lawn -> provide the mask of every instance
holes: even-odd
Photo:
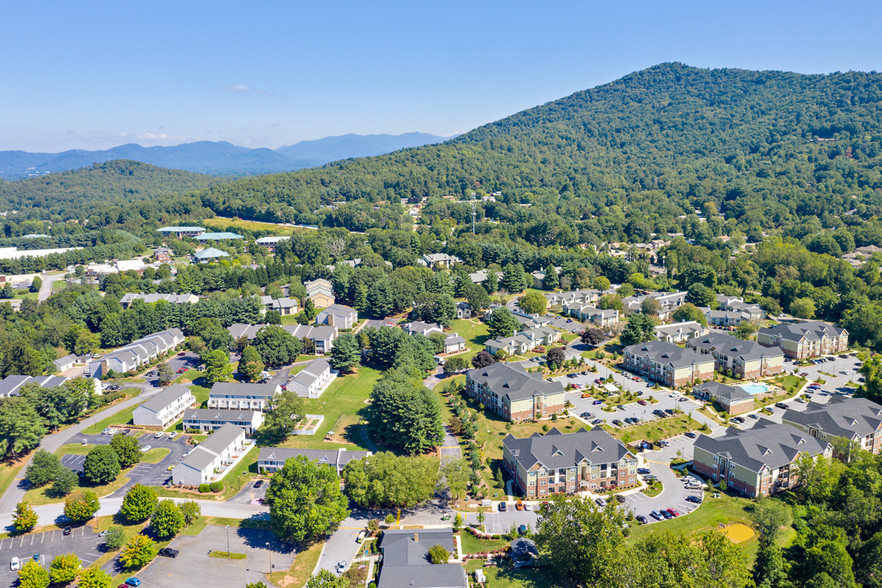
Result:
[[[451,331],[456,333],[465,338],[468,352],[456,355],[470,362],[472,357],[480,351],[484,349],[484,343],[489,338],[487,325],[483,322],[477,319],[460,319],[452,322],[451,327]]]
[[[534,570],[524,568],[516,569],[509,567],[484,567],[483,561],[473,560],[466,564],[466,569],[469,574],[478,569],[482,569],[487,579],[487,586],[494,588],[571,588],[573,584],[567,583],[562,584],[553,574],[549,574],[547,570],[538,569]]]
[[[142,454],[141,462],[149,464],[156,464],[166,457],[170,452],[170,448],[153,448]]]
[[[257,475],[257,462],[259,454],[259,449],[255,447],[231,470],[223,478],[224,490],[218,494],[202,494],[181,491],[160,486],[152,486],[159,497],[211,500],[227,500],[237,494],[245,484],[250,483],[252,476]]]
[[[293,227],[280,224],[255,221],[222,217],[215,217],[200,221],[205,227],[220,230],[233,230],[237,228],[252,231],[272,231],[280,236],[293,234],[297,230]]]
[[[87,427],[83,430],[83,434],[89,435],[101,433],[105,428],[127,424],[131,422],[133,413],[137,404],[120,411],[102,420]],[[139,390],[135,388],[129,388],[122,391],[126,393],[126,400],[138,394]],[[89,417],[93,422],[95,417]],[[122,398],[120,401],[124,401]]]
[[[127,475],[131,468],[128,468],[121,471],[115,480],[107,484],[96,486],[91,485],[82,478],[78,478],[78,485],[73,491],[88,490],[96,493],[99,498],[110,494],[125,485],[129,480]],[[52,486],[50,483],[45,486],[27,490],[23,500],[33,505],[44,505],[64,502],[65,497],[53,494],[51,490]]]
[[[357,369],[357,374],[340,375],[318,399],[304,399],[304,409],[307,414],[324,414],[325,420],[314,435],[291,436],[281,445],[287,447],[310,448],[330,448],[369,449],[361,438],[360,431],[361,412],[365,407],[373,386],[381,378],[382,372],[372,368],[362,366]],[[325,442],[324,437],[330,431],[334,431],[336,440],[342,436],[346,439],[338,442]]]
[[[310,546],[304,551],[297,553],[291,567],[288,571],[274,572],[267,576],[272,585],[281,586],[300,587],[304,585],[314,571],[322,552],[323,543],[318,542]]]
[[[4,494],[9,487],[17,478],[20,471],[32,454],[28,453],[15,460],[4,460],[0,465],[0,495]]]
[[[478,553],[485,553],[500,550],[506,547],[510,542],[505,539],[480,539],[468,532],[464,532],[459,535],[463,553],[471,554]]]
[[[687,535],[712,530],[722,530],[723,526],[738,523],[753,526],[746,507],[752,503],[750,499],[732,496],[721,492],[720,498],[712,498],[707,495],[704,501],[698,509],[687,515],[656,524],[631,527],[631,540],[637,540],[653,532],[668,531],[677,536]],[[738,545],[744,555],[752,560],[755,556],[758,545],[758,539],[754,537]],[[785,546],[791,541],[794,535],[792,529],[787,528],[782,535],[780,543]]]
[[[686,414],[681,414],[668,418],[655,420],[624,428],[606,428],[612,435],[625,443],[637,440],[646,440],[652,442],[672,437],[686,432],[699,430],[702,425]]]

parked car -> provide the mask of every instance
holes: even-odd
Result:
[[[524,503],[524,510],[527,511],[532,511],[532,505],[528,503]]]
[[[755,413],[753,413],[749,415],[749,417],[755,420],[759,418],[759,416]]]
[[[638,468],[637,473],[641,475],[650,474],[650,468]]]
[[[602,424],[603,422],[603,420],[599,418],[597,418],[593,420],[592,419],[591,424],[596,425]]]
[[[639,405],[644,406],[645,406],[648,404],[647,401],[641,399],[637,401]]]
[[[72,532],[72,528],[69,526],[68,526],[63,529],[63,535],[65,536],[69,536]]]
[[[606,506],[606,501],[602,498],[599,497],[595,499],[595,503],[600,507],[602,508]]]
[[[689,431],[691,432],[686,432],[685,435],[688,438],[693,439],[697,438],[697,435],[693,432]]]
[[[783,402],[778,402],[774,405],[777,407],[786,410],[788,407],[788,405]]]
[[[635,517],[639,524],[647,524],[648,522],[645,516],[641,515],[638,515]]]
[[[594,400],[592,404],[594,405],[598,405],[602,404],[602,401],[600,400]]]
[[[527,534],[527,526],[523,524],[521,524],[518,528],[518,534],[522,536]]]
[[[152,449],[152,446],[148,445],[141,447],[141,451],[145,453],[151,449]]]
[[[623,422],[622,421],[618,419],[614,419],[612,422],[613,425],[618,427],[622,427],[623,426]]]
[[[668,511],[672,516],[673,517],[678,517],[681,515],[680,514],[676,509],[670,508],[669,507]]]
[[[702,499],[697,496],[691,495],[686,497],[686,501],[698,504],[702,504]]]
[[[661,510],[660,513],[666,520],[672,519],[673,515],[666,510]]]
[[[618,404],[616,408],[620,410],[625,410],[625,409],[624,405],[620,404]]]
[[[15,556],[13,556],[10,561],[10,571],[14,572],[20,570],[21,566],[21,563],[19,558]]]
[[[592,416],[593,415],[589,412],[584,412],[580,414],[580,417],[584,419],[590,419]]]
[[[736,423],[741,424],[745,422],[744,418],[736,416],[731,419],[731,421]]]
[[[519,500],[516,504],[516,510],[521,511],[524,509],[524,505],[522,501]]]
[[[156,439],[160,439],[164,436],[164,432],[163,431],[159,431],[155,433],[153,437]]]
[[[656,520],[660,521],[663,517],[662,516],[658,511],[654,510],[650,512],[650,516]]]
[[[168,438],[170,440],[172,440],[176,438],[178,434],[178,432],[177,431],[173,431],[169,433]]]
[[[263,480],[257,480],[254,484],[253,486],[255,489],[258,488],[262,487],[263,483]]]
[[[504,501],[500,501],[498,505],[498,511],[501,512],[505,512],[507,509],[507,505]]]
[[[141,584],[141,580],[136,577],[132,577],[125,580],[125,583],[130,586],[135,587],[139,586]]]
[[[165,547],[167,548],[160,549],[158,553],[160,556],[172,558],[176,558],[179,553],[179,550],[171,548]]]

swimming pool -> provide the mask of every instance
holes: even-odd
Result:
[[[771,389],[768,385],[755,383],[748,384],[744,384],[739,386],[749,394],[754,395],[765,394]]]

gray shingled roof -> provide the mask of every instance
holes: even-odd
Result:
[[[210,391],[210,396],[221,397],[231,396],[234,397],[240,397],[245,396],[253,398],[263,397],[266,398],[273,396],[278,388],[277,384],[258,384],[235,382],[218,382],[213,385]]]
[[[306,456],[309,460],[334,467],[339,471],[350,461],[361,459],[370,455],[370,452],[364,451],[359,451],[331,449],[326,450],[318,449],[285,448],[279,447],[261,447],[259,454],[259,461],[282,461],[302,455]]]
[[[504,439],[503,443],[525,468],[529,469],[538,463],[545,468],[565,468],[584,462],[588,464],[615,463],[630,453],[625,446],[611,436],[599,426],[589,430],[582,430],[578,432],[564,434],[554,427],[545,435],[536,434],[525,438],[517,438],[510,434]]]
[[[242,421],[253,422],[255,413],[260,411],[217,409],[191,409],[185,412],[183,419],[186,420],[209,421],[218,421],[223,422]]]
[[[784,339],[794,341],[798,341],[804,338],[808,340],[821,340],[825,335],[829,338],[834,338],[840,336],[845,330],[831,324],[820,321],[807,321],[809,322],[787,323],[783,323],[773,327],[761,328],[759,332],[775,336],[779,336]]]
[[[783,416],[783,420],[816,428],[827,434],[850,439],[854,436],[865,437],[877,431],[882,423],[882,406],[864,398],[834,397],[826,404],[809,403],[804,412],[788,409]]]
[[[669,365],[676,369],[702,363],[713,362],[713,358],[690,349],[684,349],[672,343],[661,341],[651,341],[643,343],[636,344],[625,348],[625,350],[637,356],[649,355],[656,362]]]
[[[182,384],[173,384],[163,390],[155,396],[147,400],[140,405],[157,413],[158,412],[168,406],[186,394],[190,393],[189,387]]]
[[[230,423],[226,423],[221,427],[210,435],[199,446],[206,450],[219,454],[232,444],[245,431],[240,427]]]
[[[716,351],[720,354],[730,357],[738,357],[746,361],[761,359],[764,357],[783,356],[783,352],[778,347],[765,347],[753,341],[747,341],[728,335],[720,333],[710,333],[691,339],[687,342],[688,346],[709,351]]]
[[[302,370],[293,376],[292,380],[297,382],[304,386],[309,387],[321,374],[330,369],[330,365],[328,361],[322,358],[318,358],[313,360]]]
[[[540,376],[527,372],[518,364],[495,363],[485,367],[470,370],[467,375],[473,380],[481,384],[486,384],[489,388],[503,397],[507,397],[513,401],[530,398],[537,394],[555,394],[564,392],[564,386],[561,382],[543,380]]]
[[[700,391],[706,391],[712,396],[729,400],[728,401],[749,399],[753,397],[741,387],[725,384],[718,382],[711,381],[697,385],[694,389]]]
[[[457,564],[431,564],[428,558],[428,549],[435,545],[440,545],[452,553],[456,552],[451,529],[421,529],[417,530],[388,530],[383,533],[380,546],[383,554],[383,561],[378,581],[377,588],[467,588],[468,582],[464,568]]]
[[[792,463],[798,454],[817,455],[824,452],[828,445],[790,425],[775,423],[767,419],[760,419],[751,429],[743,430],[728,428],[724,436],[713,438],[701,434],[695,443],[695,447],[703,449],[713,454],[721,455],[733,462],[755,472],[759,472],[763,466],[773,469]]]

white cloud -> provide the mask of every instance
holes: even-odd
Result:
[[[147,132],[149,133],[141,133],[137,135],[137,139],[148,140],[160,140],[167,139],[168,135],[164,133],[155,134]]]
[[[226,91],[237,93],[243,93],[259,95],[262,96],[270,94],[265,90],[254,88],[246,84],[233,84],[228,86],[221,88],[221,90]]]

